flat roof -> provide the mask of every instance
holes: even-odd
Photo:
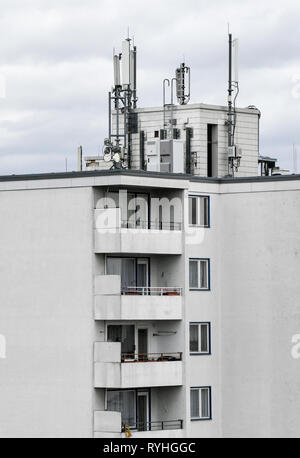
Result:
[[[219,111],[223,111],[228,112],[228,106],[222,105],[217,105],[201,103],[190,103],[185,105],[173,105],[174,112],[178,111],[193,110],[204,110]],[[245,107],[236,107],[236,112],[249,114],[260,115],[260,111],[257,107],[251,106]],[[162,105],[157,107],[139,107],[134,110],[138,113],[149,112],[161,112],[165,109]],[[166,107],[170,109],[171,104],[167,104]]]
[[[281,175],[271,176],[232,177],[214,178],[194,176],[187,174],[166,173],[160,172],[151,172],[139,170],[116,169],[114,170],[90,171],[57,172],[32,174],[8,175],[0,176],[0,182],[6,182],[23,181],[61,179],[71,178],[72,179],[88,177],[115,176],[130,176],[156,178],[178,180],[185,180],[193,182],[213,183],[217,184],[232,183],[262,182],[300,180],[300,174]]]

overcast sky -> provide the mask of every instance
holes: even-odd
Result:
[[[226,104],[227,74],[227,25],[229,21],[233,35],[240,39],[240,87],[239,106],[255,105],[262,111],[261,130],[261,154],[278,157],[282,166],[293,170],[292,144],[298,144],[299,153],[298,166],[300,171],[300,4],[299,0],[272,1],[268,0],[181,0],[109,0],[0,0],[0,174],[64,171],[67,157],[69,170],[76,170],[76,150],[78,145],[83,145],[85,155],[98,154],[102,149],[103,139],[107,134],[107,94],[112,84],[112,48],[120,49],[122,39],[126,37],[128,25],[138,48],[138,86],[139,106],[161,106],[161,86],[163,78],[173,76],[174,70],[184,56],[187,64],[192,68],[192,102]]]

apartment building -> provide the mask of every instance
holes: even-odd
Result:
[[[287,175],[275,165],[277,159],[261,156],[259,150],[259,110],[253,106],[237,109],[232,93],[238,89],[238,82],[229,80],[228,106],[189,104],[188,77],[190,69],[183,64],[176,71],[176,78],[163,81],[164,98],[162,107],[138,109],[136,93],[136,46],[132,49],[129,38],[122,44],[122,54],[114,55],[115,83],[109,98],[109,130],[102,156],[88,156],[82,172],[82,148],[79,148],[79,172],[0,176],[0,437],[174,438],[199,437],[300,437],[299,361],[292,350],[300,329],[299,299],[300,243],[300,175]],[[166,90],[171,88],[171,103],[166,103]],[[175,80],[178,105],[172,99]],[[122,60],[122,83],[120,77],[120,60]]]
[[[292,336],[299,333],[300,176],[286,176],[230,178],[212,178],[129,170],[100,171],[0,177],[0,210],[2,215],[0,229],[0,333],[6,344],[5,358],[0,358],[0,437],[124,437],[129,429],[133,438],[228,437],[254,437],[299,436],[299,362],[291,356]]]

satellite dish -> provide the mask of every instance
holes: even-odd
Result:
[[[104,161],[107,162],[111,161],[111,155],[109,154],[105,154],[104,157]]]
[[[117,163],[119,163],[121,159],[120,156],[120,154],[119,153],[115,153],[113,156],[113,161]]]

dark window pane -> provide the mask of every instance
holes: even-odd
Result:
[[[205,197],[207,198],[204,198],[204,214],[203,218],[204,226],[207,227],[208,227],[209,222],[208,219],[208,215],[209,207],[208,209],[209,203],[209,198]]]
[[[109,257],[108,259],[107,257],[107,265],[106,263],[107,271],[107,275],[120,275],[121,277],[121,269],[122,263],[121,258],[113,258]]]
[[[190,288],[198,288],[198,261],[190,261],[189,266],[189,282]]]
[[[198,347],[199,349],[198,342],[198,325],[190,325],[190,351],[193,352],[198,352]]]
[[[208,344],[208,325],[206,324],[201,324],[200,330],[201,334],[201,352],[207,353],[209,351]]]
[[[197,389],[192,389],[190,393],[190,405],[191,417],[194,418],[199,418],[199,390]]]
[[[208,267],[208,263],[205,259],[205,261],[200,261],[200,288],[203,289],[207,289],[208,287],[208,278],[207,271]]]
[[[209,413],[209,389],[207,388],[203,388],[205,389],[201,389],[201,417],[203,418],[207,418],[210,416]]]
[[[197,198],[192,198],[192,224],[195,225],[197,224]]]

